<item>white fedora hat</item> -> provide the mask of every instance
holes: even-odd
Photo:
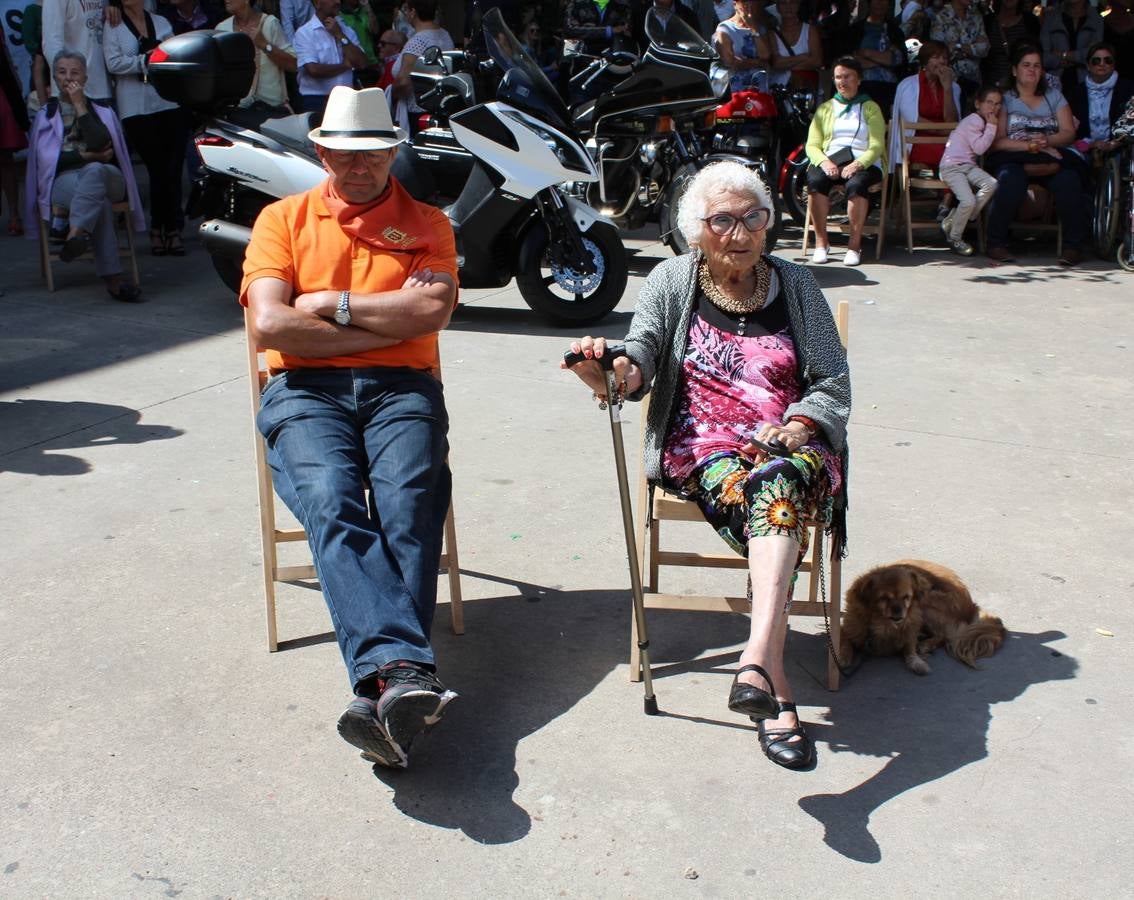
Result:
[[[405,130],[394,125],[384,91],[377,88],[357,90],[340,84],[334,88],[329,96],[321,126],[310,131],[308,137],[312,142],[330,149],[351,150],[374,150],[392,147],[407,140],[408,136]]]

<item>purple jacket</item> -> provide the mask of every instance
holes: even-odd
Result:
[[[63,120],[58,103],[50,102],[38,111],[32,123],[27,164],[25,195],[25,222],[51,221],[51,195],[63,142]],[[131,220],[135,231],[146,231],[145,217],[124,136],[118,118],[111,109],[91,100],[89,105],[110,132],[115,155],[125,179],[127,195],[131,209]],[[28,239],[38,240],[38,228],[30,227],[25,231]]]
[[[977,113],[972,113],[964,118],[950,134],[940,165],[976,164],[978,157],[988,150],[996,135],[998,125],[989,123]]]

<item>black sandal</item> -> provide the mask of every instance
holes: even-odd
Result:
[[[126,282],[122,282],[117,291],[111,291],[108,286],[107,293],[114,299],[121,302],[132,303],[136,303],[143,302],[142,294],[140,288],[136,285]]]
[[[780,706],[774,695],[774,686],[769,675],[760,665],[748,664],[738,670],[731,687],[727,707],[732,711],[748,716],[754,721],[778,717]],[[749,684],[738,682],[739,675],[753,670],[768,683],[769,690],[764,690]]]
[[[814,745],[801,724],[793,728],[766,728],[763,719],[756,722],[760,745],[765,755],[776,764],[789,769],[798,769],[808,767],[815,759]],[[779,707],[782,712],[796,712],[795,702],[779,701]],[[795,737],[800,740],[789,740]]]
[[[89,251],[91,247],[91,242],[90,235],[86,232],[78,232],[73,236],[66,239],[63,244],[59,252],[59,257],[62,262],[70,262],[80,257]]]
[[[179,230],[168,230],[164,232],[165,248],[165,252],[172,256],[184,257],[186,252],[183,243],[182,236]]]
[[[166,242],[162,229],[158,228],[151,228],[150,233],[151,254],[154,256],[165,256],[167,251]]]

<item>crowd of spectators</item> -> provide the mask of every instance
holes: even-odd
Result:
[[[527,49],[565,94],[572,53],[643,52],[646,13],[665,21],[676,16],[714,44],[734,90],[815,87],[838,59],[854,61],[856,86],[886,120],[959,122],[987,100],[987,86],[1002,89],[997,133],[984,163],[1001,188],[993,198],[987,189],[973,202],[992,202],[991,255],[1008,258],[1002,235],[1020,206],[1020,185],[1042,184],[1050,193],[1064,229],[1065,263],[1079,261],[1087,225],[1081,199],[1089,194],[1092,158],[1113,149],[1109,128],[1132,94],[1134,0],[1105,0],[1102,12],[1085,0],[1060,0],[1043,9],[1015,0],[908,0],[898,8],[892,0],[604,0],[571,0],[526,6],[506,1],[498,4]],[[408,72],[430,47],[449,49],[474,35],[478,8],[460,0],[210,0],[112,0],[108,6],[75,0],[35,0],[24,10],[21,37],[33,63],[26,81],[17,77],[0,33],[0,180],[10,236],[37,230],[20,209],[45,211],[53,240],[80,248],[62,196],[19,198],[22,159],[35,157],[36,116],[64,123],[58,171],[78,163],[125,168],[132,154],[150,176],[147,209],[150,251],[156,255],[183,255],[183,169],[198,164],[190,143],[192,117],[157,94],[144,78],[149,52],[168,36],[206,27],[246,33],[255,44],[256,72],[252,87],[232,117],[249,127],[301,110],[320,115],[332,88],[338,84],[384,87],[400,126],[412,131],[417,111]],[[59,87],[59,62],[72,66],[83,61],[83,103],[98,116],[108,112],[121,127],[127,157],[110,145],[88,146],[93,136],[76,123],[85,117]],[[917,144],[911,148],[911,164],[937,170],[945,147]],[[889,146],[863,170],[895,165],[902,155],[902,135],[891,129]],[[967,246],[956,228],[971,216],[953,215],[944,235],[954,249]],[[824,148],[818,148],[813,189],[824,179]],[[943,221],[957,202],[947,192],[937,216]],[[28,175],[25,193],[44,189]],[[1042,166],[1022,155],[1043,154]],[[123,193],[110,183],[107,196]]]

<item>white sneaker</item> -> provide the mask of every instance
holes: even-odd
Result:
[[[940,226],[944,233],[947,240],[952,241],[952,226],[954,219],[954,210],[949,213],[940,223]]]
[[[844,258],[844,265],[849,266],[859,266],[861,259],[861,255],[860,251],[848,249]]]
[[[814,250],[810,261],[815,264],[822,264],[828,262],[829,248],[827,247],[822,247],[817,245]]]

